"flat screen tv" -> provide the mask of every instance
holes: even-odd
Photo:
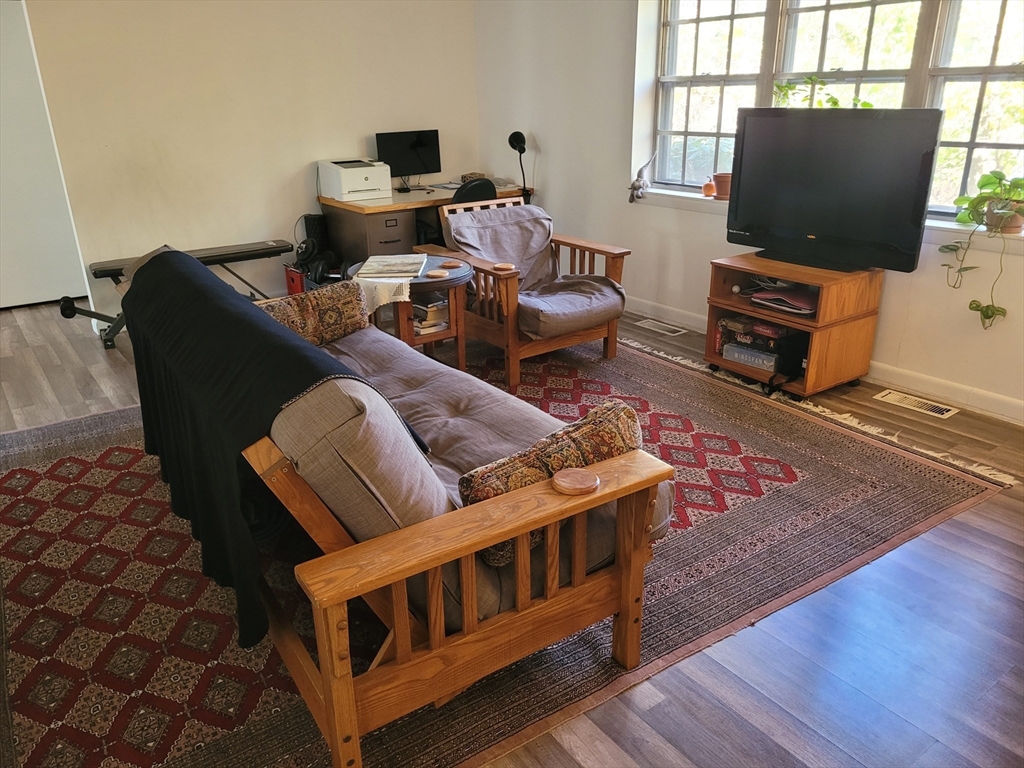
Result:
[[[739,110],[727,224],[727,241],[763,249],[758,255],[779,260],[831,269],[848,270],[877,267],[910,273],[917,267],[942,114],[939,109],[793,109],[753,108]]]
[[[377,159],[390,165],[390,177],[407,179],[411,176],[441,172],[441,167],[438,130],[410,131],[382,133],[376,133]]]

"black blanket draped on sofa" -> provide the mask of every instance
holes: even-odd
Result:
[[[158,254],[138,268],[122,304],[134,352],[142,411],[146,452],[160,456],[163,478],[170,486],[172,511],[191,521],[192,536],[201,542],[203,572],[224,586],[234,587],[237,597],[240,646],[251,647],[264,638],[269,624],[259,597],[259,557],[252,527],[273,527],[275,521],[266,509],[285,514],[239,452],[269,433],[273,420],[284,405],[327,378],[362,378],[273,319],[191,257],[175,250]]]

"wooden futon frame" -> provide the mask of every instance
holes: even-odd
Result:
[[[612,656],[627,669],[639,665],[644,564],[652,557],[649,541],[657,483],[674,476],[670,466],[640,450],[590,466],[600,479],[599,489],[585,496],[561,495],[546,481],[356,544],[269,437],[263,438],[242,453],[325,554],[295,567],[296,578],[312,602],[319,669],[266,584],[262,590],[270,618],[270,635],[329,745],[335,767],[361,766],[360,736],[431,702],[440,706],[483,677],[607,617],[614,614]],[[515,539],[516,607],[483,621],[477,620],[476,552],[509,539]],[[391,630],[368,672],[354,678],[350,658],[348,600],[361,596]],[[615,563],[590,574],[586,573],[587,510],[614,499],[618,502]],[[461,576],[462,631],[446,635],[443,611],[442,565],[457,561]],[[531,598],[529,532],[545,529],[546,564],[543,596]],[[426,626],[410,613],[405,580],[420,573],[426,573],[428,610]],[[571,583],[559,586],[559,527],[571,519]]]

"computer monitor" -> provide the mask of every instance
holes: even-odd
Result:
[[[377,159],[389,165],[391,178],[403,178],[406,182],[411,176],[441,172],[438,130],[413,131],[376,133]]]

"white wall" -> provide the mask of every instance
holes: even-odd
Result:
[[[27,6],[85,263],[131,257],[165,243],[187,249],[291,237],[298,216],[315,211],[315,160],[322,159],[372,154],[376,131],[439,128],[444,180],[478,166],[477,102],[474,77],[473,4],[456,0],[311,2],[304,0],[168,0],[160,2],[108,2],[104,0],[30,0]],[[284,293],[282,259],[238,264],[238,272],[270,293]],[[97,307],[115,311],[119,302],[107,280],[94,285]]]
[[[72,219],[32,44],[31,34],[22,0],[4,0],[0,5],[0,166],[3,170],[0,176],[0,308],[54,300],[66,295],[77,297],[86,294],[86,285]]]
[[[494,0],[477,4],[476,31],[478,50],[482,165],[504,175],[518,175],[514,152],[486,140],[518,128],[528,134],[528,161],[537,168],[527,179],[539,189],[538,202],[552,212],[558,231],[631,247],[625,278],[631,309],[704,331],[711,258],[748,250],[725,241],[725,203],[654,196],[630,206],[626,189],[643,161],[648,142],[634,140],[633,100],[650,94],[643,77],[635,82],[636,63],[653,68],[653,40],[646,36],[636,48],[637,1],[597,2],[574,0],[547,3]],[[937,244],[953,238],[948,232],[930,231],[915,274],[887,273],[871,374],[874,380],[1024,422],[1024,248],[1019,237],[1012,242],[996,302],[1007,308],[1010,317],[986,332],[966,305],[971,298],[987,299],[987,282],[995,275],[996,253],[979,253],[974,262],[984,267],[967,275],[967,287],[956,292],[946,288]],[[653,119],[644,114],[636,120],[643,130],[649,130]],[[657,5],[649,1],[639,8],[645,13]],[[501,50],[502,57],[482,53]]]

